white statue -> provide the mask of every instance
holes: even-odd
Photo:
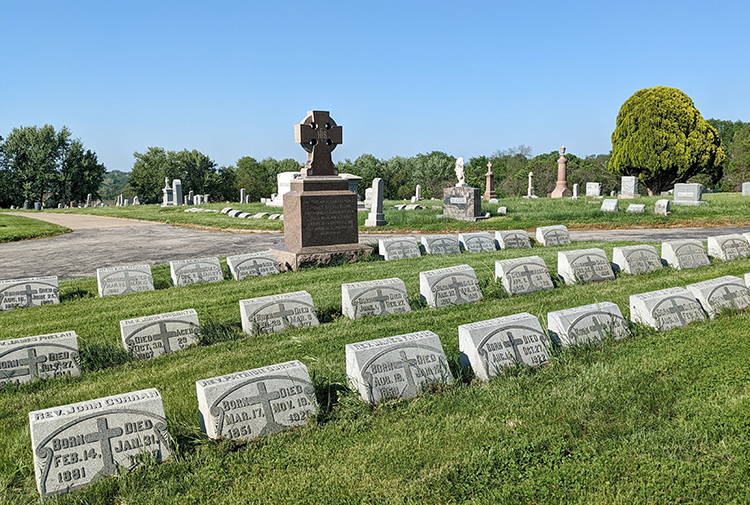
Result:
[[[458,157],[456,161],[455,170],[456,175],[458,180],[456,187],[466,187],[467,185],[465,181],[465,171],[464,160],[462,157]]]

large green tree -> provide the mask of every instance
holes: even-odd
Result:
[[[616,127],[612,135],[612,153],[608,167],[613,174],[636,176],[651,195],[669,189],[676,183],[683,182],[700,173],[711,174],[720,169],[725,156],[717,130],[703,118],[691,99],[679,89],[660,86],[637,91],[622,106],[617,116]]]
[[[149,147],[145,153],[134,152],[133,155],[135,159],[130,176],[130,185],[138,196],[142,203],[157,203],[161,198],[165,177],[172,179],[177,175],[177,170],[165,149],[158,147]]]

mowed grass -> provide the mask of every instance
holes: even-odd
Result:
[[[36,219],[0,213],[0,243],[54,236],[71,232],[68,228],[49,223]]]
[[[628,319],[628,295],[750,272],[750,259],[722,262],[691,271],[664,270],[640,276],[618,274],[617,280],[594,285],[559,286],[548,292],[508,298],[494,278],[494,260],[539,254],[554,273],[559,250],[602,247],[611,259],[612,243],[577,243],[572,246],[363,263],[204,285],[169,287],[167,266],[154,267],[156,292],[98,299],[95,278],[61,282],[62,304],[0,313],[2,339],[74,329],[78,333],[85,367],[81,377],[42,381],[0,391],[0,503],[37,503],[28,422],[28,411],[151,387],[161,391],[173,445],[172,457],[163,464],[148,463],[136,472],[102,480],[56,500],[59,504],[316,503],[741,503],[750,502],[750,312],[728,312],[713,320],[662,333],[636,325],[630,338],[597,346],[556,350],[550,364],[542,369],[512,369],[487,385],[459,366],[458,325],[526,311],[539,316],[544,328],[548,311],[605,301],[616,302]],[[200,432],[194,382],[201,379],[296,359],[308,365],[322,409],[308,426],[245,443],[209,440]],[[387,401],[371,408],[346,388],[344,344],[429,329],[440,336],[456,381],[452,386],[436,387],[411,401]],[[204,344],[148,361],[133,362],[121,349],[118,320],[195,307],[205,331]],[[241,333],[238,299],[302,290],[312,293],[322,325],[252,338]],[[341,316],[341,283],[397,277],[405,281],[414,312],[352,321]],[[438,309],[425,308],[418,300],[420,271],[465,263],[475,268],[485,297],[479,303]]]

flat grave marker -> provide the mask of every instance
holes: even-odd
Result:
[[[174,261],[170,261],[171,278],[175,286],[185,286],[195,284],[217,282],[224,280],[222,269],[217,257],[202,258]]]
[[[677,269],[691,269],[709,265],[710,263],[702,242],[696,239],[688,239],[684,240],[662,242],[662,247],[661,256],[669,265]]]
[[[411,312],[406,289],[404,282],[398,278],[342,284],[342,313],[351,319],[355,319],[366,316],[384,315]]]
[[[476,302],[482,299],[482,293],[474,270],[468,265],[460,265],[458,266],[429,271],[420,272],[420,291],[421,297],[430,307],[435,308]]]
[[[614,273],[611,264],[603,250],[596,248],[582,250],[566,251],[558,251],[558,275],[562,277],[566,284],[570,285],[580,283],[599,282],[611,280],[615,279]]]
[[[683,287],[675,287],[662,290],[638,294],[630,296],[629,302],[632,321],[650,326],[660,331],[666,331],[676,327],[685,326],[694,321],[705,321],[705,316],[700,304],[692,293]]]
[[[620,270],[633,275],[638,275],[661,269],[663,266],[661,259],[654,246],[647,245],[637,245],[633,246],[613,247],[613,262]]]
[[[239,300],[243,331],[251,335],[259,333],[279,333],[288,327],[299,327],[318,326],[319,322],[315,313],[315,309],[311,295],[306,291],[296,292]]]
[[[227,265],[231,277],[236,280],[241,280],[247,277],[271,275],[279,273],[278,264],[274,254],[270,251],[259,252],[232,256],[227,256]]]
[[[401,237],[385,239],[379,239],[379,253],[386,261],[420,257],[421,255],[420,249],[415,237],[409,236],[407,237]]]
[[[425,252],[432,255],[446,255],[459,254],[461,253],[459,240],[457,236],[452,234],[443,234],[441,235],[423,235],[421,238],[421,242],[425,249]]]
[[[523,230],[508,230],[504,231],[495,231],[495,238],[501,250],[502,249],[531,248],[531,244],[529,236],[527,232]]]
[[[645,204],[630,204],[625,212],[630,213],[645,213]]]
[[[729,234],[720,236],[708,237],[707,241],[708,245],[708,255],[726,261],[750,257],[750,243],[743,235],[737,234]]]
[[[62,376],[80,376],[80,361],[76,331],[67,331],[56,333],[0,341],[0,386],[10,383],[15,384],[30,382],[37,379],[50,378]]]
[[[46,276],[44,277],[37,277],[0,281],[0,311],[6,311],[17,307],[20,308],[32,307],[50,304],[56,304],[60,303],[58,280],[57,276]]]
[[[526,257],[504,260],[495,261],[495,279],[501,278],[503,286],[509,295],[521,294],[525,294],[537,291],[544,291],[553,289],[554,285],[545,262],[541,257],[537,256]]]
[[[601,206],[600,210],[603,212],[619,212],[619,199],[604,199]]]
[[[116,296],[155,290],[154,288],[152,273],[149,265],[136,265],[132,266],[121,266],[106,268],[97,268],[97,275],[98,292],[100,297],[109,296]]]
[[[729,275],[697,283],[691,284],[686,287],[695,297],[711,318],[726,308],[732,308],[740,310],[750,306],[750,290],[741,278]]]
[[[566,245],[570,244],[570,236],[567,227],[563,225],[555,225],[553,226],[538,227],[536,230],[536,241],[545,246],[553,246]]]
[[[461,233],[458,235],[460,244],[466,251],[471,253],[482,252],[491,252],[497,250],[493,236],[488,232],[475,232],[473,233]]]
[[[601,302],[597,303],[548,313],[548,328],[551,338],[555,338],[564,346],[576,345],[601,342],[611,335],[617,340],[630,335],[627,322],[622,315],[619,306],[611,302]]]
[[[138,359],[147,359],[180,350],[197,342],[200,335],[200,327],[197,313],[194,308],[186,310],[147,316],[120,321],[121,336],[123,344],[126,350]]]

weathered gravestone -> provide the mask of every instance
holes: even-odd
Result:
[[[657,215],[662,215],[666,216],[671,214],[670,207],[670,200],[664,199],[659,199],[655,204],[655,208],[654,213]]]
[[[153,358],[179,350],[198,342],[200,335],[200,327],[197,313],[194,308],[186,310],[159,314],[120,321],[121,337],[125,349],[135,357],[139,359],[146,359]]]
[[[750,244],[746,238],[739,234],[732,234],[712,237],[708,237],[708,255],[726,261],[750,257]]]
[[[246,190],[245,188],[241,188],[240,191],[240,203],[243,204],[247,203],[247,195]]]
[[[57,276],[48,276],[44,277],[39,277],[0,281],[0,310],[5,311],[10,310],[16,307],[33,307],[43,305],[60,303],[58,280]]]
[[[745,196],[750,196],[750,182],[744,182],[742,185],[742,195]]]
[[[613,264],[626,273],[636,275],[646,273],[660,269],[663,265],[660,257],[655,248],[649,245],[637,245],[633,246],[613,247]]]
[[[619,201],[616,199],[604,199],[601,206],[600,210],[603,212],[619,212]]]
[[[29,412],[29,419],[37,488],[42,497],[63,493],[83,487],[101,476],[115,476],[126,470],[130,471],[140,466],[143,456],[153,457],[158,463],[169,457],[168,431],[161,397],[157,389],[147,389],[66,405]]]
[[[631,316],[631,321],[653,327],[660,331],[666,331],[676,327],[685,326],[694,321],[705,321],[705,316],[701,306],[692,293],[683,287],[675,287],[657,291],[631,295],[629,301]]]
[[[453,379],[438,335],[427,331],[406,334],[345,345],[347,377],[351,387],[359,392],[363,400],[373,404],[385,398],[412,398],[418,395],[425,387],[440,383],[451,383]]]
[[[10,383],[19,384],[32,381],[38,379],[62,376],[80,376],[80,368],[79,349],[75,331],[64,332],[0,341],[0,386]]]
[[[710,265],[708,257],[701,241],[696,239],[688,239],[684,240],[663,242],[662,247],[661,256],[669,265],[677,269],[690,269]]]
[[[223,438],[247,440],[279,432],[283,429],[307,424],[309,418],[316,414],[318,404],[307,367],[297,360],[202,380],[196,381],[201,429],[212,439]]]
[[[228,269],[232,278],[239,281],[247,277],[271,275],[279,273],[277,262],[275,257],[271,251],[258,252],[227,257],[227,263]]]
[[[260,212],[253,215],[252,216],[253,219],[260,219],[267,218],[269,215],[269,213],[264,212]]]
[[[459,241],[464,250],[471,253],[480,252],[491,252],[497,250],[494,238],[489,232],[475,232],[473,233],[461,233],[458,235]]]
[[[484,381],[489,381],[501,373],[502,369],[519,364],[534,366],[546,364],[549,358],[548,339],[544,333],[537,317],[524,313],[458,326],[460,356],[462,364],[471,366],[475,374]]]
[[[417,204],[408,204],[410,205],[406,205],[403,210],[421,210],[425,208]]]
[[[702,200],[702,185],[698,183],[678,183],[674,185],[674,199],[673,203],[676,205],[685,205],[692,206],[704,204]]]
[[[446,255],[459,254],[461,253],[459,240],[457,236],[452,234],[444,234],[442,235],[423,235],[421,238],[421,243],[424,248],[426,253],[433,255]]]
[[[412,258],[420,257],[421,255],[420,249],[415,238],[410,236],[385,239],[379,239],[379,254],[387,261],[392,260]]]
[[[580,184],[576,183],[574,184],[573,185],[573,191],[572,198],[574,199],[578,199],[579,197],[579,185]]]
[[[306,291],[295,292],[243,300],[239,300],[243,331],[251,335],[262,333],[275,333],[280,332],[290,326],[295,327],[306,327],[319,325],[311,295]]]
[[[622,314],[618,305],[610,302],[603,302],[594,304],[567,309],[548,313],[548,328],[550,336],[564,346],[603,342],[609,335],[616,339],[620,339],[629,335],[628,325]]]
[[[170,261],[171,278],[175,286],[185,286],[193,284],[217,282],[224,280],[222,269],[217,257],[210,257],[208,258],[190,259],[186,260]]]
[[[495,279],[501,278],[503,286],[509,295],[524,294],[539,291],[546,291],[554,288],[549,271],[543,259],[538,256],[527,257],[496,261],[495,264]]]
[[[582,250],[566,251],[558,252],[558,275],[562,277],[566,284],[571,284],[606,281],[615,279],[614,273],[611,264],[603,250],[596,248]]]
[[[565,156],[566,147],[563,145],[560,150],[561,154],[557,161],[558,165],[558,172],[556,186],[555,188],[549,196],[552,198],[560,198],[573,196],[570,190],[567,186],[567,159]]]
[[[639,181],[637,177],[631,176],[622,176],[621,179],[621,191],[620,196],[624,198],[631,198],[639,196]]]
[[[179,179],[173,179],[172,184],[173,182],[173,204],[178,206],[183,205],[183,198],[181,180]]]
[[[553,246],[566,245],[570,244],[570,236],[567,227],[563,225],[556,225],[552,226],[537,227],[536,231],[536,241],[544,246]]]
[[[404,282],[397,278],[342,284],[342,313],[351,319],[355,319],[366,316],[384,315],[411,312],[409,301]]]
[[[501,250],[502,249],[529,248],[531,247],[529,235],[525,230],[506,230],[504,231],[495,231],[495,238]]]
[[[482,293],[474,270],[468,265],[459,265],[459,266],[420,272],[420,291],[421,297],[430,307],[437,308],[453,305],[476,302],[482,299]]]
[[[601,197],[602,187],[602,183],[590,182],[586,182],[586,197]]]
[[[627,209],[626,212],[631,213],[645,213],[645,204],[630,204]]]
[[[153,291],[154,287],[152,273],[149,265],[137,265],[133,266],[122,266],[106,268],[97,268],[98,293],[100,297],[108,296],[123,295],[148,291]]]
[[[371,227],[383,226],[388,223],[386,222],[383,210],[384,186],[384,181],[380,178],[373,178],[372,187],[368,189],[371,195],[370,207],[371,211],[365,221],[365,227]],[[367,207],[367,203],[365,203],[365,207]]]
[[[691,292],[711,318],[726,308],[732,308],[740,310],[750,306],[750,291],[741,278],[729,275],[722,277],[688,285],[687,290]]]

